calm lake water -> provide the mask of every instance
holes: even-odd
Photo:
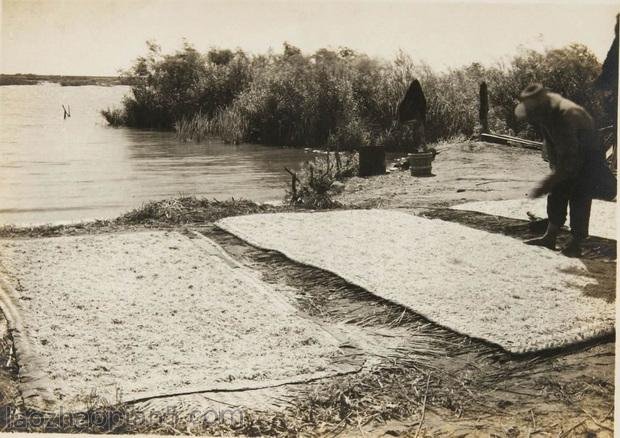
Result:
[[[124,86],[110,87],[85,86],[79,87],[62,87],[53,83],[33,86],[0,86],[0,224],[33,224],[67,222],[114,217],[147,201],[182,195],[194,195],[217,199],[244,198],[262,202],[282,199],[284,190],[290,179],[283,166],[298,169],[301,162],[310,158],[310,154],[298,149],[273,148],[253,145],[230,146],[213,140],[199,144],[179,142],[173,133],[145,131],[109,127],[99,113],[101,109],[118,105],[130,88]],[[62,104],[70,106],[71,118],[63,119]]]

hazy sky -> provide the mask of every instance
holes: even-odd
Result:
[[[129,66],[132,60],[145,52],[145,40],[154,39],[168,52],[181,47],[183,36],[201,51],[213,46],[224,48],[241,48],[258,54],[272,48],[279,52],[283,41],[288,41],[308,53],[322,47],[336,47],[344,45],[369,54],[391,59],[400,49],[438,69],[475,62],[489,63],[515,54],[519,46],[538,49],[559,47],[572,42],[585,43],[602,61],[611,43],[616,13],[620,11],[618,1],[567,1],[542,4],[535,2],[468,2],[373,1],[278,1],[120,0],[2,0],[1,69],[3,73],[75,74],[112,75]]]

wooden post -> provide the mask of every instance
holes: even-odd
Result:
[[[294,203],[297,199],[297,196],[296,183],[298,179],[296,174],[286,167],[284,167],[285,171],[291,175],[292,179],[291,183],[292,199]]]
[[[488,94],[488,88],[486,82],[480,82],[479,93],[479,104],[480,102],[479,111],[479,117],[481,128],[481,133],[489,133],[488,122],[488,113],[489,109]]]
[[[340,177],[341,169],[341,162],[339,152],[340,147],[339,146],[339,141],[336,145],[335,150],[336,174],[336,178],[338,178]]]

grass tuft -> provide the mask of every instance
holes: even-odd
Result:
[[[289,189],[285,196],[285,202],[292,205],[313,209],[321,209],[342,208],[341,204],[331,198],[343,189],[342,181],[358,174],[359,168],[359,159],[357,153],[333,153],[329,152],[315,157],[309,161],[305,162],[296,177],[297,182],[295,190]]]
[[[0,238],[47,237],[66,235],[76,235],[139,229],[146,227],[151,228],[167,228],[179,225],[195,224],[199,225],[213,222],[226,217],[258,213],[271,213],[292,211],[297,208],[293,206],[277,206],[266,204],[259,204],[252,201],[241,199],[233,199],[222,201],[187,196],[148,202],[122,215],[115,219],[59,225],[47,225],[20,227],[12,225],[0,226]]]
[[[270,213],[290,210],[289,208],[264,204],[258,204],[252,201],[231,199],[226,201],[210,200],[204,198],[188,197],[168,199],[158,201],[152,201],[121,216],[114,222],[118,224],[133,225],[144,224],[155,225],[159,224],[168,225],[176,225],[194,223],[205,223],[214,222],[225,217],[259,213]]]

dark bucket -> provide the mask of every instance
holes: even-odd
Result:
[[[359,149],[359,176],[364,177],[385,174],[386,169],[385,160],[385,149],[381,147],[363,147]]]
[[[434,160],[435,154],[432,152],[420,152],[418,153],[413,153],[408,155],[410,164],[411,174],[413,176],[423,177],[428,176],[432,176],[432,161]]]

